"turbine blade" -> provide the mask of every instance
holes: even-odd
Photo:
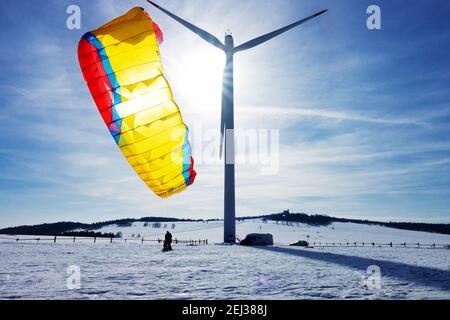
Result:
[[[149,0],[147,0],[147,2],[154,6],[187,28],[196,34],[201,38],[211,44],[222,50],[226,49],[225,48],[223,44],[213,35],[188,22],[177,16],[165,9],[153,2]]]
[[[234,51],[235,52],[237,52],[245,50],[252,48],[269,40],[287,31],[308,21],[328,11],[328,9],[326,9],[319,12],[304,19],[300,20],[285,27],[279,29],[272,32],[256,38],[236,47]]]

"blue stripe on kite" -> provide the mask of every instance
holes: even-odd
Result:
[[[190,186],[190,176],[189,172],[191,156],[191,147],[188,141],[188,128],[186,128],[185,140],[182,146],[183,158],[183,164],[182,173],[185,180],[186,186]]]
[[[112,137],[114,138],[114,139],[117,144],[119,144],[120,136],[121,135],[117,135]]]
[[[121,120],[121,118],[119,114],[118,115],[117,111],[115,107],[115,105],[113,102],[112,111],[112,121],[114,122],[120,120]]]
[[[102,62],[103,67],[110,83],[112,90],[112,113],[113,121],[121,120],[120,116],[117,114],[115,106],[123,101],[121,101],[120,88],[117,79],[113,70],[106,52],[105,48],[95,35],[89,32],[82,37],[94,46],[97,50],[97,52]],[[120,137],[120,127],[122,121],[118,121],[117,126],[118,124],[119,132],[113,131],[115,132],[110,131],[114,138],[117,144]]]

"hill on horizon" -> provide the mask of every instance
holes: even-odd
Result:
[[[291,213],[287,211],[284,212],[257,216],[237,217],[236,221],[243,221],[251,219],[258,219],[291,223],[301,223],[314,226],[327,226],[335,222],[352,223],[370,225],[376,225],[398,229],[437,233],[446,234],[450,234],[450,224],[423,223],[413,222],[387,222],[366,220],[354,219],[340,218],[324,215],[309,215],[305,213]],[[62,235],[75,230],[94,231],[110,225],[125,226],[129,226],[134,222],[150,222],[154,223],[161,222],[192,222],[215,221],[220,221],[223,219],[184,219],[165,217],[143,217],[141,218],[128,218],[113,220],[91,223],[92,224],[77,222],[66,222],[48,223],[33,225],[25,225],[0,229],[0,234],[29,235]]]

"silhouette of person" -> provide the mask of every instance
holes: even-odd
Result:
[[[172,235],[168,230],[165,235],[165,238],[163,248],[164,251],[171,251],[172,249],[171,245],[172,241]]]

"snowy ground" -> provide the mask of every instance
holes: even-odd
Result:
[[[445,235],[398,230],[381,227],[338,223],[328,227],[292,226],[256,221],[240,222],[237,229],[242,238],[248,232],[271,232],[277,245],[270,247],[247,247],[210,244],[221,239],[221,223],[175,223],[175,229],[170,222],[166,227],[179,239],[191,239],[208,238],[210,245],[204,246],[175,245],[172,253],[162,253],[159,245],[146,243],[142,245],[138,240],[111,244],[105,239],[94,244],[90,241],[72,243],[71,241],[15,243],[7,240],[0,240],[0,299],[37,299],[41,298],[80,299],[259,299],[450,299],[450,249],[425,249],[393,247],[321,248],[305,249],[289,247],[284,244],[310,237],[310,241],[333,242],[360,241],[371,242],[450,243],[450,237]],[[130,227],[104,227],[101,232],[122,232],[127,238],[139,234],[149,238],[163,237],[165,230],[145,227],[140,222]],[[80,289],[68,289],[67,280],[70,276],[67,271],[68,266],[79,266],[81,274]],[[367,268],[373,265],[380,267],[381,276],[366,274]]]

